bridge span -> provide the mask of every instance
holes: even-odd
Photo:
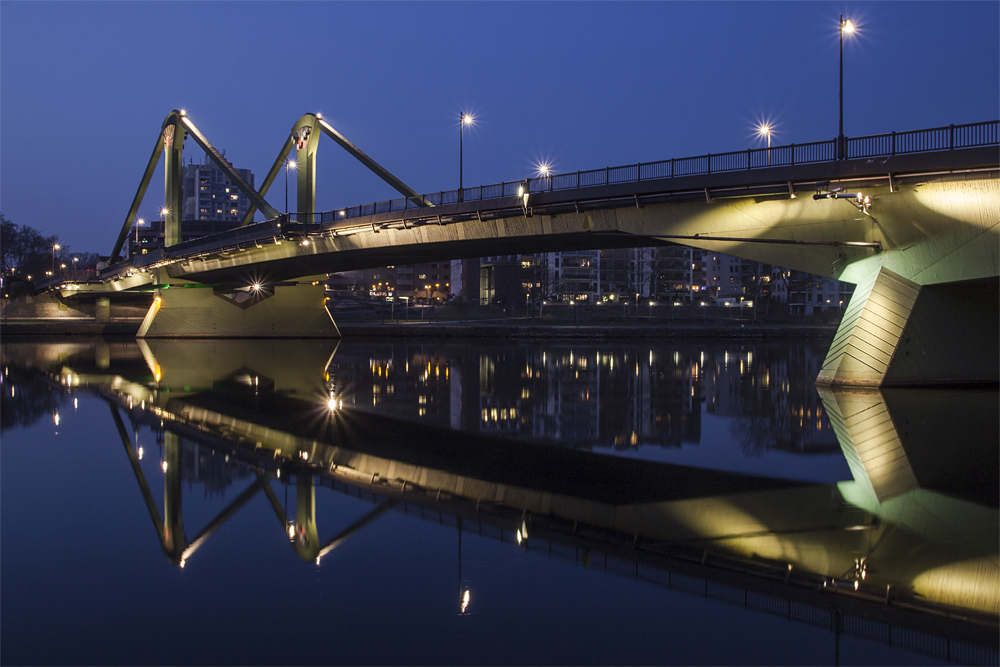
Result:
[[[836,140],[620,166],[421,195],[377,164],[316,115],[306,114],[294,126],[259,192],[236,175],[231,178],[261,211],[277,213],[263,198],[293,146],[303,167],[298,172],[298,213],[273,216],[263,223],[250,223],[252,209],[241,228],[179,244],[179,214],[168,213],[165,248],[109,266],[96,284],[74,284],[55,278],[42,286],[70,294],[152,289],[158,294],[140,331],[139,337],[283,337],[340,335],[324,305],[322,280],[328,272],[488,255],[678,243],[838,279],[858,285],[819,378],[822,383],[877,386],[885,384],[996,383],[1000,356],[997,326],[1000,277],[1000,161],[997,121],[847,139],[841,161]],[[403,195],[402,199],[315,213],[316,153],[320,134],[328,135]],[[225,171],[233,171],[184,114],[175,110],[167,118],[113,254],[118,255],[161,151],[167,155],[167,201],[179,201],[180,179],[171,177],[188,132]]]

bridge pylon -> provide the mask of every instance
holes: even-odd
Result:
[[[139,338],[279,338],[299,337],[340,338],[340,332],[326,307],[324,276],[317,276],[279,283],[242,286],[202,284],[169,277],[164,269],[157,269],[156,283],[161,286],[137,334]]]

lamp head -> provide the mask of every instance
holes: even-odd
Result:
[[[848,19],[841,22],[841,29],[844,34],[850,34],[854,32],[856,28],[852,21]]]

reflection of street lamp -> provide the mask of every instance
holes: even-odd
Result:
[[[52,270],[54,273],[55,265],[55,254],[57,250],[61,249],[61,246],[57,243],[52,246]]]
[[[838,151],[838,159],[845,159],[845,146],[843,124],[843,40],[844,34],[852,34],[855,30],[854,24],[849,20],[845,20],[841,14],[840,19],[840,28],[839,32],[840,38],[840,67],[839,120]]]
[[[473,118],[470,114],[462,113],[460,115],[460,182],[458,196],[459,202],[463,201],[464,194],[463,191],[463,153],[464,131],[465,126],[473,123]]]
[[[285,212],[287,216],[288,210],[288,173],[289,169],[295,170],[297,165],[294,160],[286,160],[285,167]]]

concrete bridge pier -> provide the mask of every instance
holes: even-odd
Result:
[[[201,284],[170,277],[161,269],[156,281],[160,288],[137,334],[138,338],[288,338],[299,337],[340,338],[340,332],[326,308],[323,276],[301,278],[295,281],[253,287]]]
[[[818,385],[871,387],[890,386],[997,384],[1000,374],[1000,280],[996,277],[940,283],[922,286],[882,266],[867,278],[859,282],[817,379]]]

